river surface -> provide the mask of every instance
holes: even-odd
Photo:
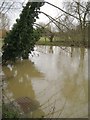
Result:
[[[40,106],[35,110],[31,112],[33,113],[28,113],[28,116],[34,118],[39,118],[43,116],[43,117],[48,118],[81,118],[88,117],[88,53],[87,49],[83,48],[66,47],[48,46],[35,46],[35,51],[30,54],[28,60],[24,60],[16,62],[16,64],[11,67],[9,64],[7,67],[3,67],[3,71],[5,74],[7,78],[7,86],[5,91],[6,91],[7,96],[11,99],[16,99],[22,97],[28,97],[39,102]]]

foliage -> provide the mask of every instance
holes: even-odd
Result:
[[[4,104],[3,102],[2,109],[2,118],[20,118],[21,116],[20,112],[17,108],[16,110],[16,107],[9,104]]]
[[[4,44],[2,48],[3,52],[2,58],[2,62],[5,63],[8,61],[15,61],[17,59],[22,57],[23,59],[27,59],[28,57],[28,53],[30,53],[33,49],[35,43],[39,38],[39,34],[38,30],[33,28],[33,25],[36,20],[37,17],[38,19],[38,12],[40,9],[40,8],[43,4],[43,2],[28,2],[24,8],[23,9],[22,13],[20,15],[20,19],[17,19],[16,21],[16,25],[15,23],[11,31],[9,32],[4,40]]]

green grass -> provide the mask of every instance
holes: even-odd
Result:
[[[62,39],[64,40],[62,40],[58,38],[56,41],[54,38],[53,42],[50,42],[48,38],[46,38],[46,41],[44,37],[39,38],[41,39],[35,44],[40,45],[46,45],[59,46],[69,46],[82,47],[80,46],[88,47],[88,42],[84,43],[81,41],[67,40]]]
[[[0,51],[2,46],[2,41],[0,39]]]
[[[46,42],[44,41],[49,42],[49,40],[46,36],[46,39],[45,37],[41,37],[39,41],[40,42]]]
[[[20,116],[19,110],[15,108],[16,107],[9,104],[3,104],[2,107],[2,117],[5,118],[19,118]]]
[[[3,43],[3,41],[0,37],[0,50],[1,50]]]

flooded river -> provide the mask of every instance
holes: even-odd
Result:
[[[87,49],[83,48],[64,47],[50,46],[35,46],[35,51],[30,54],[28,60],[25,60],[19,61],[14,65],[11,67],[9,64],[7,67],[3,67],[3,70],[7,78],[7,86],[5,91],[6,91],[7,96],[11,99],[17,99],[21,97],[27,97],[32,99],[38,101],[39,105],[40,106],[36,109],[32,111],[32,114],[28,112],[28,117],[37,118],[43,117],[48,118],[79,118],[88,117],[88,53]]]

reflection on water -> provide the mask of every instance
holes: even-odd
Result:
[[[88,65],[87,63],[88,59],[87,49],[83,48],[60,47],[53,46],[36,46],[34,52],[32,52],[32,55],[29,55],[29,60],[19,61],[12,67],[8,66],[9,67],[3,67],[3,70],[7,77],[8,86],[7,87],[6,92],[9,97],[14,97],[12,98],[16,99],[20,97],[28,97],[38,101],[40,105],[38,109],[32,112],[32,117],[35,118],[41,117],[43,116],[47,118],[77,118],[88,117],[88,67],[87,69]]]

